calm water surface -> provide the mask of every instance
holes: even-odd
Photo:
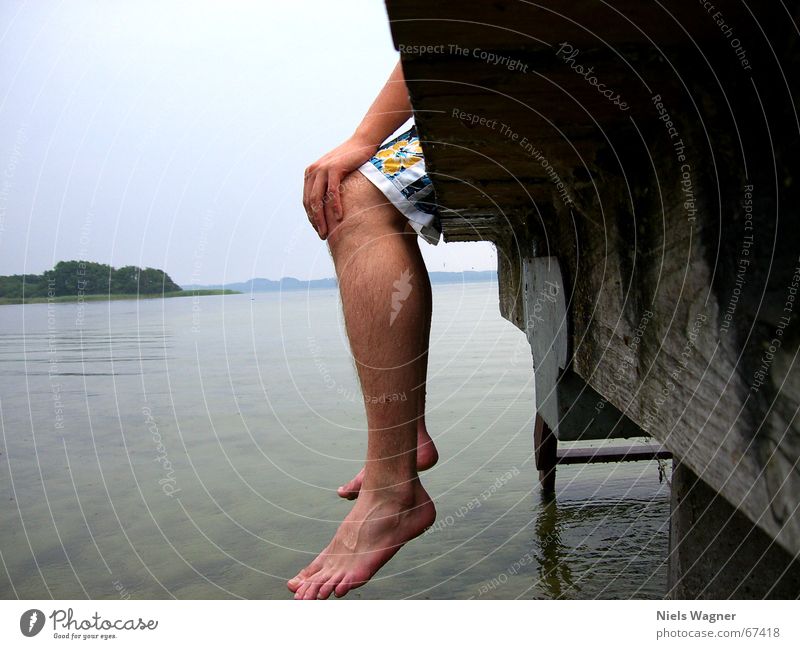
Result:
[[[247,295],[0,307],[0,595],[4,598],[290,598],[284,584],[325,545],[352,504],[338,499],[334,489],[358,470],[365,448],[364,418],[335,290]],[[433,528],[403,549],[371,582],[350,596],[367,598],[656,598],[665,594],[669,495],[654,462],[561,468],[555,503],[541,499],[532,457],[533,375],[525,336],[498,315],[496,284],[434,286],[435,308],[430,359],[427,422],[442,457],[422,479],[437,504],[438,519]]]

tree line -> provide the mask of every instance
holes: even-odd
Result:
[[[182,290],[163,270],[148,267],[142,268],[132,265],[114,268],[110,265],[80,260],[59,261],[52,270],[48,270],[40,275],[32,274],[0,276],[0,297],[19,298],[112,294],[128,294],[151,295]]]

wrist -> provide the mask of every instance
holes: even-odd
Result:
[[[351,142],[360,147],[369,148],[373,153],[382,144],[384,137],[358,129],[350,137]]]

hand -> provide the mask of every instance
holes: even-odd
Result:
[[[303,193],[303,205],[310,221],[322,240],[326,238],[336,224],[342,220],[342,212],[340,195],[341,183],[346,176],[372,157],[379,145],[359,139],[355,135],[306,168]]]

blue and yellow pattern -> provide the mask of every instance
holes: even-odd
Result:
[[[410,221],[412,226],[421,236],[434,245],[438,242],[441,232],[440,221],[434,188],[425,168],[423,150],[414,124],[409,129],[398,136],[383,143],[370,160],[359,168]]]

